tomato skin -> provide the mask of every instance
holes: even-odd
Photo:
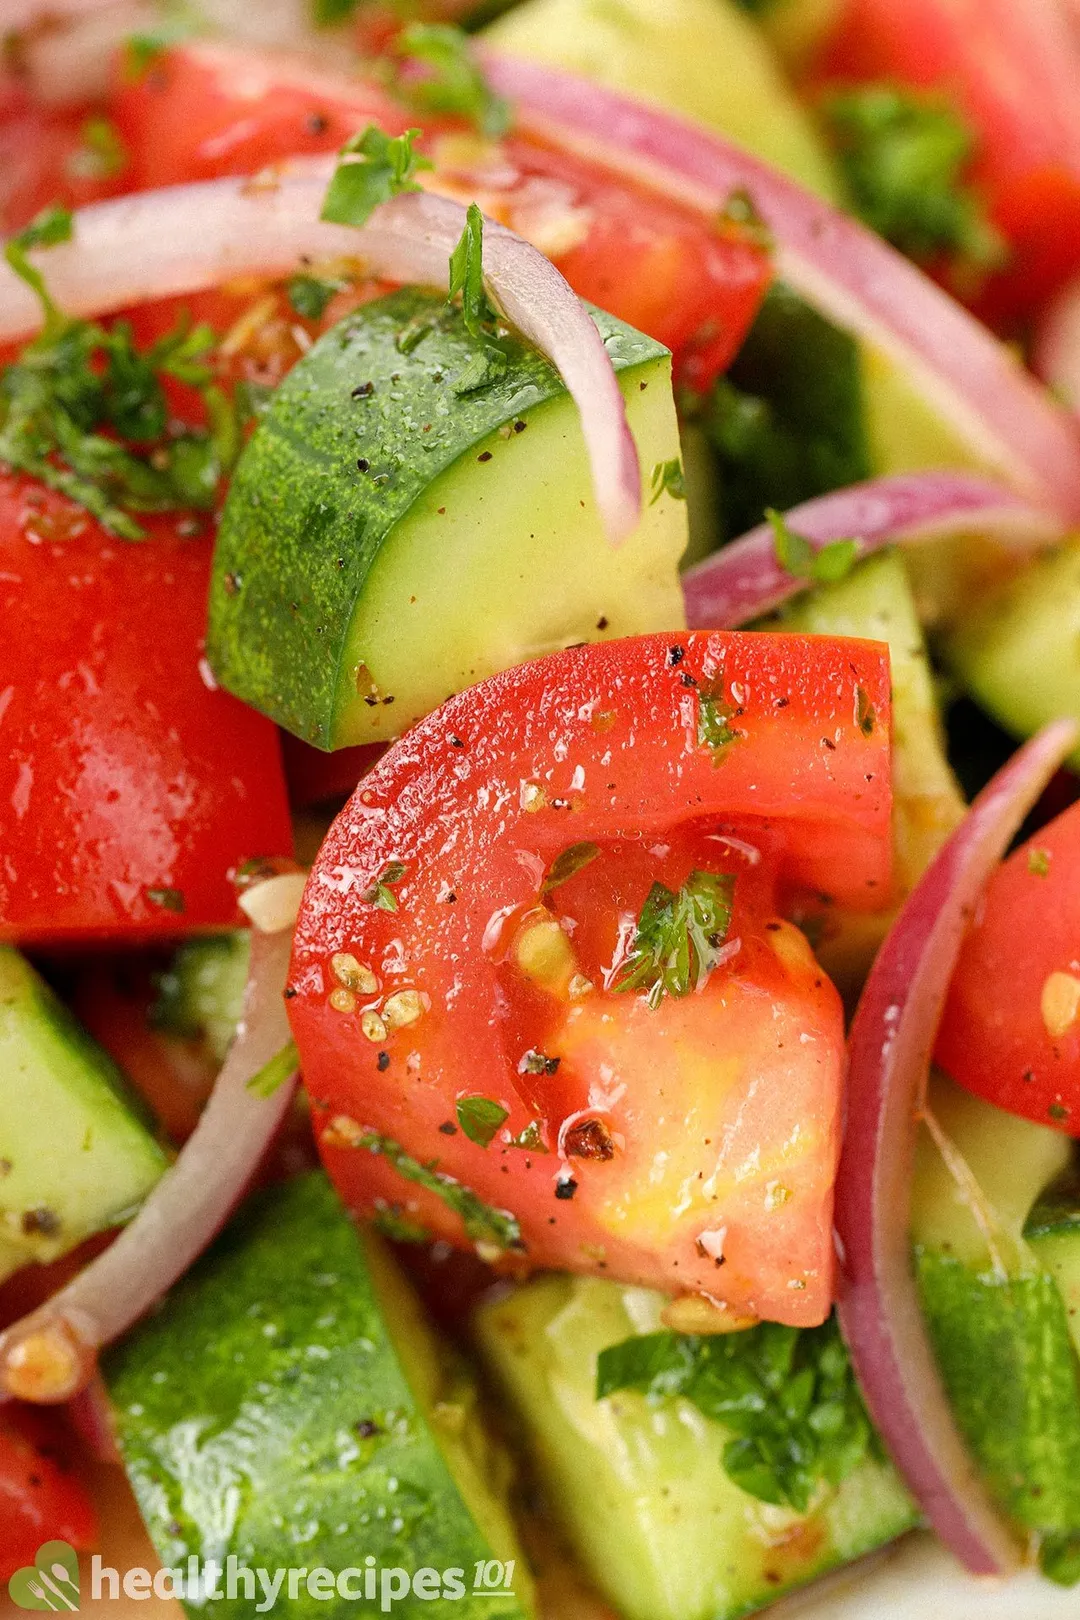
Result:
[[[578,292],[674,350],[677,381],[700,391],[709,388],[740,348],[772,278],[771,260],[761,245],[736,230],[724,230],[683,204],[637,187],[573,155],[513,133],[500,143],[484,143],[441,120],[424,117],[425,148],[436,162],[438,188],[471,202],[523,234],[533,235]],[[224,46],[199,44],[174,51],[138,83],[120,87],[113,106],[114,117],[132,153],[135,185],[158,186],[218,175],[252,173],[292,154],[337,151],[346,137],[373,120],[393,134],[417,121],[372,84],[347,83]],[[556,196],[554,229],[531,231],[541,195]],[[572,222],[569,239],[564,238],[560,214]]]
[[[899,7],[894,0],[850,0],[819,69],[821,80],[849,83],[884,79],[920,89],[936,89],[953,98],[976,132],[980,143],[972,176],[986,200],[992,221],[1015,248],[1015,257],[1001,273],[991,277],[976,305],[983,317],[1005,325],[1044,303],[1080,266],[1080,51],[1055,0],[911,0]]]
[[[935,1053],[936,1062],[959,1083],[987,1101],[1007,1111],[1080,1137],[1080,1018],[1051,1034],[1043,1015],[1044,988],[1053,973],[1080,980],[1080,803],[1076,803],[1009,857],[992,877],[966,939],[952,983]]]
[[[231,873],[247,859],[291,853],[291,833],[276,729],[232,697],[210,688],[200,666],[210,563],[210,537],[181,538],[174,518],[148,518],[148,542],[114,540],[83,512],[29,479],[0,477],[0,620],[19,631],[0,642],[0,698],[5,746],[0,772],[0,939],[36,943],[99,937],[133,939],[240,923]]]
[[[93,1507],[80,1482],[56,1460],[44,1434],[36,1441],[17,1419],[0,1421],[0,1581],[8,1581],[19,1568],[33,1565],[38,1548],[49,1540],[64,1540],[78,1551],[88,1551],[97,1544],[97,1526]]]
[[[865,907],[887,900],[890,853],[888,657],[875,644],[731,633],[646,637],[570,650],[497,677],[447,703],[383,756],[333,825],[313,869],[296,933],[288,1005],[325,1162],[349,1206],[360,1213],[391,1205],[461,1247],[463,1225],[435,1196],[401,1177],[386,1157],[348,1145],[373,1130],[519,1218],[530,1264],[590,1271],[676,1292],[704,1290],[743,1312],[799,1323],[823,1320],[832,1299],[831,1205],[843,1060],[841,1004],[797,931],[774,914],[796,892],[824,887]],[[602,853],[542,902],[560,919],[587,980],[600,988],[654,880],[678,889],[692,868],[735,872],[734,959],[698,993],[648,1009],[641,998],[596,989],[582,998],[533,986],[514,964],[517,935],[540,903],[544,872],[569,845],[593,841]],[[547,1151],[527,1151],[500,1138],[485,1150],[454,1126],[457,1100],[478,1092],[507,1109],[504,1133],[517,1136],[538,1120]],[[735,739],[715,758],[698,739],[701,689],[719,682],[734,705]],[[600,1107],[618,1151],[599,1163],[572,1153],[567,1133],[578,1116]],[[380,991],[335,1008],[335,952],[350,953],[376,973]],[[420,992],[420,1017],[369,1037],[361,1019],[401,988]],[[386,865],[405,863],[391,911],[363,898]],[[724,1265],[697,1248],[697,1235],[721,1222],[726,1229]],[[731,1161],[757,1167],[737,1186],[719,1163],[721,1141]],[[695,1190],[707,1175],[724,1189],[710,1215]],[[529,1049],[560,1057],[551,1073],[521,1067]],[[877,714],[869,736],[858,726],[859,689]],[[578,1184],[571,1199],[555,1189],[568,1168]]]
[[[132,179],[126,168],[111,176],[94,176],[80,172],[79,159],[84,147],[85,114],[50,111],[33,106],[24,92],[16,89],[0,109],[0,232],[9,233],[19,230],[46,206],[56,203],[75,208],[119,193],[129,187]]]

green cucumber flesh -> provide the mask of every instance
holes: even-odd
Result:
[[[730,1481],[722,1462],[728,1431],[681,1398],[656,1405],[631,1390],[596,1401],[596,1362],[602,1348],[659,1328],[662,1296],[596,1279],[548,1276],[480,1308],[474,1327],[482,1357],[515,1416],[548,1503],[593,1583],[625,1620],[732,1620],[905,1532],[917,1519],[912,1503],[890,1467],[865,1461],[806,1516],[756,1500]]]
[[[322,1175],[314,1173],[257,1195],[158,1311],[105,1358],[103,1367],[122,1457],[157,1553],[166,1568],[186,1571],[191,1558],[226,1566],[230,1557],[253,1572],[304,1569],[292,1595],[283,1587],[272,1612],[291,1620],[337,1612],[307,1589],[306,1575],[325,1570],[340,1578],[347,1570],[354,1599],[369,1557],[380,1571],[404,1570],[413,1588],[391,1606],[403,1620],[432,1613],[420,1571],[458,1571],[466,1590],[452,1605],[460,1619],[527,1620],[533,1608],[528,1573],[494,1481],[499,1471],[475,1415],[475,1390],[461,1366],[442,1351],[381,1240],[357,1233]],[[476,1567],[513,1561],[512,1591],[474,1593]],[[233,1599],[224,1586],[212,1609],[223,1620],[249,1620],[254,1606],[238,1581]],[[197,1600],[186,1604],[191,1614],[206,1612]]]
[[[1073,1340],[1080,1354],[1080,1162],[1074,1157],[1059,1178],[1040,1199],[1032,1211],[1025,1228],[1026,1240],[1042,1266],[1054,1276],[1062,1295]]]
[[[486,384],[462,393],[490,345],[467,334],[461,316],[432,293],[406,288],[360,308],[321,338],[285,378],[241,457],[229,491],[215,553],[208,637],[209,657],[221,684],[304,739],[325,749],[392,738],[454,693],[494,672],[571,643],[677,628],[685,622],[676,568],[687,543],[686,505],[666,491],[651,501],[652,470],[680,455],[668,351],[611,317],[593,312],[620,381],[641,461],[645,493],[643,520],[621,547],[611,546],[598,519],[578,413],[555,370],[535,351],[509,335],[498,342],[506,368]]]
[[[144,1118],[144,1112],[117,1066],[94,1042],[25,959],[13,949],[0,946],[0,1280],[27,1263],[53,1261],[93,1234],[128,1220],[167,1167],[167,1158]]]

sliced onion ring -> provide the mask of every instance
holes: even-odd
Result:
[[[220,179],[140,193],[87,207],[76,214],[71,240],[35,254],[58,306],[71,316],[94,317],[148,300],[193,293],[240,276],[278,277],[294,269],[302,258],[358,257],[370,272],[392,281],[446,287],[449,257],[465,224],[465,209],[455,201],[424,191],[399,196],[379,206],[363,228],[324,224],[318,217],[335,159],[294,160],[267,177]],[[641,472],[619,384],[595,323],[563,277],[543,255],[500,223],[484,221],[484,276],[488,291],[505,316],[558,369],[579,410],[599,512],[610,537],[616,544],[635,529],[642,510]],[[4,265],[0,274],[0,343],[23,336],[41,326],[41,312],[30,289]]]
[[[1080,446],[1067,419],[1007,349],[932,281],[877,236],[725,138],[664,111],[555,68],[485,50],[481,58],[492,87],[515,105],[519,130],[617,169],[645,186],[677,196],[714,218],[736,190],[746,189],[775,240],[777,273],[821,312],[890,357],[993,474],[1001,476],[1039,505],[1046,505],[1070,518],[1080,517]]]
[[[1034,506],[1005,485],[965,473],[933,472],[894,476],[850,487],[791,508],[784,516],[792,531],[810,541],[816,549],[845,538],[858,539],[862,556],[892,544],[936,540],[978,531],[1022,552],[1042,549],[1064,538],[1065,526],[1057,514]],[[813,582],[791,575],[779,562],[772,526],[764,523],[688,571],[682,580],[689,628],[733,628],[770,613]]]
[[[1080,280],[1076,280],[1059,295],[1044,318],[1037,337],[1033,355],[1033,363],[1036,371],[1075,415],[1080,416]]]
[[[973,1574],[1005,1574],[1020,1561],[1016,1542],[985,1491],[950,1410],[920,1308],[910,1251],[911,1184],[917,1133],[938,1026],[965,930],[981,891],[1027,813],[1059,765],[1077,743],[1078,727],[1071,721],[1055,721],[1021,749],[991,781],[905,903],[871,969],[851,1030],[846,1131],[837,1186],[836,1226],[840,1263],[840,1322],[868,1406],[897,1467],[940,1538]]]
[[[242,1022],[196,1130],[135,1217],[108,1248],[41,1307],[0,1334],[0,1399],[13,1397],[50,1405],[76,1396],[93,1378],[97,1354],[139,1320],[189,1267],[215,1237],[242,1196],[292,1101],[295,1074],[268,1097],[255,1095],[247,1085],[291,1040],[283,999],[294,927],[290,926],[271,935],[252,929],[251,958]]]

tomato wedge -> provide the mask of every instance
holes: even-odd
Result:
[[[975,177],[986,197],[991,219],[1015,249],[1008,268],[989,282],[979,308],[986,318],[1001,323],[1037,308],[1080,266],[1080,51],[1056,0],[906,0],[849,0],[822,67],[823,77],[851,82],[884,79],[912,87],[938,89],[955,99],[979,138]]]
[[[832,1305],[831,1217],[844,1046],[841,1002],[784,912],[807,889],[862,908],[886,902],[890,878],[889,673],[887,651],[874,643],[734,632],[641,638],[569,650],[502,674],[452,699],[391,748],[362,783],[326,838],[305,891],[287,996],[325,1163],[349,1206],[401,1232],[413,1227],[517,1264],[590,1271],[687,1295],[705,1293],[739,1315],[819,1323]],[[636,928],[644,955],[658,904],[673,976],[659,992],[647,969],[629,985]],[[696,935],[677,922],[695,898],[701,905]]]
[[[1002,864],[988,887],[978,915],[968,935],[952,984],[935,1054],[937,1061],[959,1084],[1002,1109],[1080,1137],[1080,806],[1077,802]]]
[[[472,202],[530,239],[560,267],[577,292],[672,348],[679,382],[706,390],[738,352],[772,277],[771,261],[762,244],[743,228],[708,219],[686,204],[633,185],[594,163],[513,133],[497,144],[439,119],[425,118],[425,149],[435,162],[437,188]],[[374,120],[392,134],[417,121],[375,85],[338,79],[223,45],[198,44],[172,51],[136,84],[124,84],[116,95],[112,113],[131,153],[133,185],[146,187],[259,170],[289,155],[336,151],[347,137]]]
[[[111,538],[85,512],[26,478],[0,476],[0,618],[7,628],[0,644],[0,714],[4,748],[0,764],[0,939],[34,943],[97,936],[131,939],[241,923],[231,876],[247,860],[291,854],[291,829],[275,727],[227,694],[214,690],[201,659],[210,563],[209,534],[184,537],[184,519],[147,518],[148,541],[136,543]]]
[[[0,1579],[7,1582],[21,1568],[33,1565],[39,1547],[51,1540],[63,1540],[79,1552],[95,1546],[97,1531],[93,1506],[78,1480],[56,1458],[46,1436],[47,1419],[39,1425],[37,1418],[33,1425],[41,1430],[37,1440],[11,1422],[0,1423]]]

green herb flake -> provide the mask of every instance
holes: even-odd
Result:
[[[531,1121],[518,1136],[510,1138],[508,1146],[545,1155],[549,1151],[544,1143],[539,1121]]]
[[[722,235],[736,235],[769,251],[775,246],[772,232],[759,212],[751,194],[745,187],[737,187],[729,196],[718,218],[718,224]]]
[[[132,33],[125,42],[123,65],[123,76],[130,82],[140,82],[170,49],[198,31],[199,21],[197,13],[181,1],[173,0],[164,8],[167,13],[153,29]]]
[[[712,754],[714,765],[719,765],[728,748],[737,740],[739,733],[729,725],[735,711],[723,696],[722,690],[719,686],[714,689],[700,692],[698,699],[697,740],[699,746],[708,748]]]
[[[601,1351],[597,1369],[597,1400],[624,1389],[638,1390],[655,1403],[682,1397],[733,1434],[722,1451],[725,1470],[736,1485],[756,1499],[805,1513],[823,1488],[835,1488],[867,1458],[881,1454],[834,1317],[822,1327],[801,1330],[769,1322],[731,1335],[694,1337],[664,1332],[631,1338]]]
[[[823,112],[858,215],[880,235],[916,261],[927,264],[943,255],[955,256],[968,270],[985,271],[1000,266],[1006,259],[1006,244],[990,221],[969,178],[978,140],[974,131],[954,107],[942,97],[901,88],[889,83],[872,83],[842,92],[825,103]]]
[[[403,1213],[400,1206],[380,1203],[373,1217],[373,1226],[386,1238],[395,1242],[421,1245],[431,1242],[431,1234],[423,1224],[412,1219]]]
[[[170,887],[155,887],[146,889],[146,897],[149,902],[161,909],[181,915],[185,910],[185,897],[181,890]]]
[[[647,991],[649,1008],[656,1008],[665,994],[681,999],[702,986],[716,965],[730,930],[735,883],[734,876],[695,870],[676,894],[660,882],[653,885],[642,909],[631,948],[615,987],[616,992]]]
[[[412,128],[399,137],[389,137],[374,123],[345,143],[322,205],[321,217],[324,221],[357,227],[364,225],[378,206],[395,196],[421,190],[414,177],[419,171],[431,168],[431,163],[412,148],[421,131]]]
[[[478,206],[474,202],[468,206],[465,228],[450,257],[448,303],[460,295],[462,312],[466,328],[472,336],[479,338],[493,325],[495,317],[484,288],[483,275],[483,215]]]
[[[462,30],[451,25],[415,23],[403,30],[395,45],[396,53],[408,62],[422,64],[428,71],[420,78],[414,74],[398,73],[394,85],[395,95],[417,111],[454,115],[466,119],[485,136],[495,139],[505,134],[512,124],[512,111],[509,103],[491,90],[472,52],[469,40]]]
[[[255,1074],[246,1083],[246,1090],[259,1099],[267,1099],[274,1095],[292,1076],[297,1070],[299,1062],[298,1052],[295,1044],[291,1040]]]
[[[868,738],[873,735],[877,721],[876,711],[865,690],[860,685],[856,691],[855,717],[857,726],[863,735]]]
[[[561,1063],[561,1058],[549,1056],[535,1049],[530,1049],[524,1056],[519,1066],[519,1071],[527,1074],[552,1076],[557,1073]]]
[[[403,879],[407,869],[405,864],[399,861],[391,861],[382,870],[378,878],[360,897],[364,902],[384,911],[397,913],[398,901],[393,892],[393,887]]]
[[[651,494],[650,505],[655,505],[665,493],[677,500],[685,501],[686,497],[685,484],[682,465],[678,457],[664,462],[657,463],[653,468],[651,476]]]
[[[1027,869],[1030,874],[1040,877],[1049,877],[1051,866],[1051,852],[1044,848],[1032,846],[1027,851]]]
[[[495,1208],[483,1202],[474,1191],[447,1174],[437,1171],[437,1160],[424,1165],[410,1155],[394,1139],[368,1131],[359,1137],[354,1146],[383,1156],[404,1179],[423,1187],[437,1196],[462,1219],[466,1233],[473,1242],[491,1245],[502,1250],[524,1250],[519,1223],[512,1213]]]
[[[124,171],[128,162],[128,154],[115,124],[105,117],[95,116],[86,120],[80,131],[80,144],[69,157],[65,165],[73,179],[96,182],[114,179]]]
[[[836,583],[846,577],[859,558],[861,547],[858,540],[850,538],[839,539],[818,547],[790,528],[783,514],[769,507],[766,512],[766,517],[773,531],[776,557],[779,564],[792,577],[822,584]]]
[[[489,1147],[497,1132],[508,1117],[508,1110],[495,1101],[482,1095],[471,1095],[458,1099],[456,1106],[456,1116],[460,1128],[471,1141],[484,1148]]]
[[[316,322],[321,320],[332,300],[345,284],[340,281],[323,279],[309,274],[300,273],[291,277],[286,284],[286,291],[291,306],[295,313],[303,318]]]
[[[593,862],[600,854],[599,846],[591,842],[581,842],[570,846],[559,855],[549,868],[540,891],[542,895],[546,896],[565,883]]]

